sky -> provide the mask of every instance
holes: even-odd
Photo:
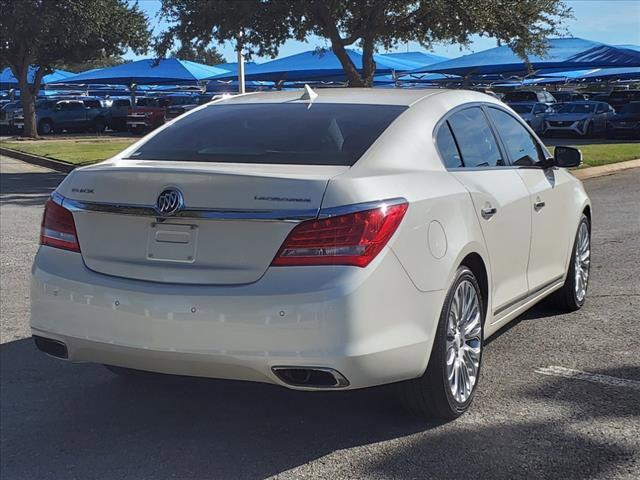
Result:
[[[616,45],[627,44],[640,44],[640,0],[565,0],[566,4],[572,8],[575,19],[567,21],[565,26],[568,30],[570,36]],[[438,55],[451,58],[495,47],[496,43],[495,39],[476,37],[468,48],[462,48],[457,44],[445,44],[435,45],[430,51]],[[324,39],[316,37],[309,37],[306,42],[302,42],[290,40],[280,48],[279,57],[287,56],[321,47],[331,47]],[[156,17],[160,7],[160,0],[137,0],[140,6],[148,16],[156,34],[162,31],[167,26]],[[232,62],[236,59],[235,49],[232,43],[228,42],[217,47],[227,61]],[[428,51],[417,43],[410,42],[401,45],[393,51]],[[133,59],[142,58],[128,52],[124,58]],[[266,61],[271,59],[256,57],[254,61]]]

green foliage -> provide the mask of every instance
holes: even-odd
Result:
[[[547,37],[562,33],[562,21],[571,16],[571,10],[560,0],[265,0],[235,0],[232,5],[226,0],[162,0],[161,16],[171,25],[157,40],[156,49],[161,56],[170,49],[176,39],[183,43],[234,40],[242,30],[244,47],[248,54],[276,56],[281,45],[288,39],[304,40],[308,35],[313,34],[326,38],[342,64],[351,86],[371,85],[375,67],[373,55],[378,48],[395,48],[400,42],[415,41],[427,48],[438,42],[468,44],[472,35],[492,36],[500,43],[508,45],[524,59],[527,53],[538,54],[545,51]],[[359,46],[363,52],[363,73],[358,73],[344,50],[351,45]]]
[[[187,43],[171,52],[170,56],[178,59],[191,61],[211,66],[223,63],[225,63],[225,60],[221,53],[214,47],[207,47],[200,44],[194,45]]]
[[[130,47],[137,53],[145,53],[149,44],[148,20],[136,4],[123,0],[0,0],[0,67],[9,66],[19,83],[25,114],[25,135],[36,136],[33,97],[39,89],[42,77],[58,65],[84,62],[96,59],[122,55]],[[37,68],[32,86],[27,85],[27,73],[30,64]]]

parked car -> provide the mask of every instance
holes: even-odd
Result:
[[[45,99],[36,101],[36,119],[38,132],[45,135],[55,132],[68,131],[91,131],[100,133],[104,131],[107,125],[109,113],[107,108],[103,107],[99,100],[88,98],[81,99],[53,100]],[[14,114],[14,125],[21,130],[24,124],[22,108]]]
[[[21,109],[21,101],[14,101],[12,102],[6,102],[0,109],[0,129],[3,134],[11,134],[15,129],[14,120],[14,116],[16,111]]]
[[[32,271],[31,328],[37,347],[55,357],[106,364],[111,371],[127,375],[137,370],[265,382],[300,390],[354,389],[396,382],[406,405],[420,414],[454,419],[468,409],[477,388],[485,339],[549,295],[565,310],[577,310],[585,303],[590,267],[590,202],[581,184],[565,168],[581,164],[579,150],[557,146],[553,157],[512,110],[491,96],[469,91],[423,90],[322,89],[315,93],[305,89],[230,98],[186,113],[172,123],[105,162],[72,171],[46,202],[38,251]]]
[[[536,133],[541,134],[544,129],[545,114],[551,111],[546,104],[537,102],[531,103],[523,102],[521,103],[511,103],[509,105]]]
[[[129,97],[111,97],[111,117],[110,128],[115,131],[127,131],[127,119],[131,106],[131,101]]]
[[[173,94],[162,97],[162,102],[165,107],[167,119],[171,119],[181,115],[187,111],[191,110],[199,105],[199,96],[196,94]]]
[[[506,103],[511,103],[532,102],[543,103],[548,105],[552,105],[556,103],[556,98],[548,92],[544,90],[519,90],[517,91],[509,92],[505,94],[502,100]]]
[[[640,139],[640,102],[631,102],[622,107],[619,112],[612,116],[608,119],[606,135],[608,138],[627,137],[638,139]]]
[[[161,102],[161,98],[145,97],[136,97],[136,104],[134,108],[130,108],[127,117],[127,128],[132,132],[136,134],[141,134],[156,128],[166,122],[166,114],[165,109]]]
[[[609,94],[607,98],[607,102],[617,111],[619,110],[627,104],[636,101],[640,101],[640,90],[614,90]]]
[[[558,133],[575,135],[589,137],[605,132],[608,119],[615,113],[612,107],[603,102],[585,101],[579,101],[560,104],[554,108],[554,112],[546,115],[545,121],[544,134],[549,135]]]
[[[569,102],[578,101],[589,100],[588,96],[582,93],[577,92],[573,91],[557,91],[553,93],[553,96],[558,103],[565,103]]]

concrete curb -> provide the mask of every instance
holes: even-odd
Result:
[[[77,165],[74,165],[43,157],[1,147],[0,148],[0,154],[20,160],[28,163],[33,164],[54,170],[63,173],[68,173],[75,169]]]
[[[621,171],[633,168],[640,168],[640,159],[635,159],[606,165],[584,168],[586,169],[576,170],[571,172],[577,179],[583,180],[603,176],[610,175]]]

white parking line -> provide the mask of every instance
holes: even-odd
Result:
[[[557,376],[575,379],[618,387],[631,388],[635,390],[640,390],[640,381],[620,378],[606,375],[591,373],[559,366],[550,366],[541,368],[535,370],[536,373],[552,376]]]

